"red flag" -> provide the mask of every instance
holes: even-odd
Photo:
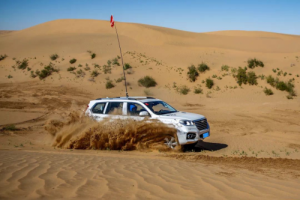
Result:
[[[110,22],[112,28],[114,25],[114,20],[112,14],[111,17]]]

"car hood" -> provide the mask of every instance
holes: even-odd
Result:
[[[195,120],[205,118],[203,115],[191,113],[178,111],[179,112],[167,114],[161,115],[159,115],[159,118],[166,118],[171,119],[188,120]]]

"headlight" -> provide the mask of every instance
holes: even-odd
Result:
[[[184,125],[187,126],[193,126],[194,124],[194,122],[189,120],[180,120],[179,123]]]

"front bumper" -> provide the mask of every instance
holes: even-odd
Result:
[[[190,144],[200,141],[198,140],[203,140],[208,137],[210,136],[210,127],[208,123],[207,124],[207,129],[199,130],[198,129],[196,126],[181,126],[177,127],[177,131],[178,141],[180,145]],[[191,134],[191,135],[195,134],[195,137],[189,138],[188,135]]]

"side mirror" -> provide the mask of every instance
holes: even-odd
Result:
[[[146,111],[141,111],[139,114],[139,116],[149,116],[149,113]]]

